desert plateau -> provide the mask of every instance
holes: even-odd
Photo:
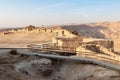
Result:
[[[120,0],[0,0],[0,80],[120,80],[120,9]]]
[[[119,68],[115,68],[118,67],[120,59],[119,50],[120,50],[119,45],[119,27],[115,27],[115,26],[119,26],[120,24],[119,22],[103,22],[101,23],[95,23],[76,25],[72,25],[54,26],[46,27],[42,25],[41,27],[37,27],[30,25],[22,28],[16,29],[1,29],[0,37],[0,51],[1,49],[0,56],[0,76],[1,80],[27,80],[25,79],[34,80],[40,80],[38,79],[47,80],[96,80],[118,80],[120,79]],[[71,59],[73,55],[73,61],[70,60],[70,61],[65,58],[66,60],[60,58],[60,60],[54,59],[44,56],[39,58],[39,57],[33,55],[33,56],[25,54],[26,52],[29,53],[33,52],[34,55],[37,51],[37,53],[42,54],[50,54],[61,55],[61,57],[67,56],[68,58],[68,55],[64,55],[69,53],[69,59],[70,57]],[[75,62],[74,57],[85,58],[85,60],[88,58],[96,60],[90,61],[93,64],[89,63],[89,60],[86,62],[83,61],[81,64],[81,61]],[[109,62],[111,64],[108,64],[104,65],[104,62]],[[65,51],[70,51],[68,52],[59,52],[62,50]],[[42,52],[43,48],[44,49],[49,51],[46,51]],[[75,54],[71,54],[70,52],[74,53],[73,51],[76,51]],[[57,44],[55,45],[49,46],[52,44]],[[55,50],[60,50],[60,51],[53,51]],[[53,50],[52,52],[48,50]],[[117,66],[112,66],[112,65],[116,65]],[[103,61],[103,62],[99,62],[99,61]]]

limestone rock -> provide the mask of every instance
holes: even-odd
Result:
[[[27,74],[34,76],[40,75],[44,76],[48,76],[52,74],[52,70],[51,61],[48,59],[38,59],[40,60],[35,60],[28,62],[23,61],[25,62],[21,62],[14,66],[16,66],[16,71],[19,71],[24,73]]]

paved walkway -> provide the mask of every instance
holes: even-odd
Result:
[[[96,64],[103,67],[113,69],[119,71],[120,71],[120,65],[109,62],[96,59],[82,57],[78,56],[80,57],[74,56],[71,57],[67,56],[62,56],[50,54],[46,54],[35,52],[30,51],[28,48],[0,48],[0,52],[1,51],[5,52],[4,51],[7,53],[7,51],[9,51],[15,49],[19,52],[21,53],[19,54],[29,55],[33,56],[37,56],[45,58],[53,59],[62,60],[69,61],[80,62],[90,64]]]
[[[40,57],[52,59],[63,60],[69,61],[80,62],[90,64],[96,64],[103,67],[113,69],[119,71],[120,71],[120,65],[114,64],[112,63],[99,60],[90,58],[79,57],[73,56],[74,57],[63,56],[48,54],[44,54],[32,52],[21,52],[21,54],[35,56],[39,56]]]

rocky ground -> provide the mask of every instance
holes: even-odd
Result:
[[[0,54],[0,80],[120,80],[120,73],[117,71],[112,70],[95,65],[89,64],[77,63],[64,61],[60,61],[47,59],[40,58],[32,56],[27,56],[14,53],[10,54],[10,53],[5,54],[4,52]]]
[[[17,54],[12,54],[8,53],[9,51],[10,50],[4,51],[5,50],[0,50],[0,80],[120,80],[120,73],[117,71],[112,70],[95,65],[89,64],[78,63],[65,61],[61,61],[46,59],[36,57],[32,56],[28,56]],[[44,42],[48,42],[52,40],[52,37],[54,37],[54,34],[45,33],[41,33],[34,31],[30,31],[32,32],[16,32],[12,34],[3,35],[3,33],[0,33],[0,47],[26,47],[26,45],[31,44],[38,44]],[[120,45],[119,38],[119,25],[117,25],[118,27],[110,27],[114,25],[112,25],[108,27],[111,29],[109,29],[105,27],[109,25],[91,24],[92,25],[88,24],[90,25],[74,26],[74,31],[78,30],[79,33],[85,36],[88,36],[102,38],[106,38],[107,35],[109,39],[110,38],[111,38],[115,39],[115,50],[119,51],[120,50],[119,43]],[[72,27],[70,26],[64,28],[69,28],[73,30],[73,25]],[[116,35],[115,38],[114,37],[114,35]],[[99,56],[98,53],[97,56]],[[104,27],[99,27],[102,26]],[[113,37],[111,37],[112,35]],[[116,26],[116,23],[115,25]]]

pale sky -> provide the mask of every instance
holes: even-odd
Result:
[[[0,27],[22,27],[28,25],[34,25],[36,26],[45,25],[70,24],[74,24],[89,23],[94,22],[111,21],[120,21],[120,0],[0,0]]]

